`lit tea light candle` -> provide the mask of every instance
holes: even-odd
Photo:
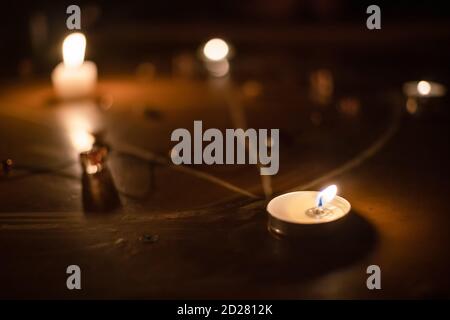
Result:
[[[406,96],[411,97],[440,97],[445,95],[446,89],[444,85],[435,82],[431,82],[423,80],[419,81],[414,81],[408,82],[403,85],[403,91]]]
[[[86,37],[81,33],[73,33],[65,38],[62,49],[63,53],[63,62],[57,65],[52,74],[52,82],[57,95],[61,98],[66,99],[70,99],[84,97],[92,94],[96,86],[97,80],[97,68],[94,62],[84,60],[86,45]]]
[[[349,213],[351,206],[349,202],[345,199],[336,195],[337,189],[336,185],[332,185],[319,192],[315,191],[303,191],[287,193],[272,199],[267,206],[267,210],[269,214],[269,229],[277,234],[290,235],[288,234],[302,231],[302,226],[311,225],[324,224],[338,220],[344,217]]]
[[[228,43],[222,39],[218,38],[214,38],[206,42],[202,50],[202,57],[206,68],[211,76],[216,77],[223,77],[229,73],[230,68],[230,64],[228,59],[231,54],[231,49]]]

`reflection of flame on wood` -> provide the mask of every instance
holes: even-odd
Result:
[[[217,77],[223,77],[227,75],[229,73],[230,67],[229,63],[227,59],[222,59],[224,60],[214,61],[207,61],[205,62],[205,66],[208,71],[212,76]]]
[[[88,132],[82,129],[77,129],[70,132],[70,137],[74,147],[76,150],[83,151],[87,150],[91,148],[94,142],[94,139],[92,135]]]
[[[100,121],[100,112],[95,104],[91,102],[81,102],[75,103],[64,103],[58,111],[62,123],[67,132],[68,137],[74,149],[78,153],[86,151],[91,149],[95,141],[95,137],[91,134],[98,128]]]

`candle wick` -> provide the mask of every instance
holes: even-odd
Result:
[[[322,207],[323,205],[323,203],[322,198],[324,197],[320,196],[319,199],[318,203],[318,207]]]

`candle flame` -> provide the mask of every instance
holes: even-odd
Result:
[[[86,40],[85,36],[81,33],[77,32],[78,33],[73,33],[67,36],[64,41],[62,49],[63,53],[63,58],[64,64],[68,67],[78,67],[82,65],[84,60],[86,45]]]
[[[320,207],[324,206],[324,205],[332,200],[336,196],[337,192],[337,186],[335,185],[331,185],[327,187],[320,192],[317,198],[317,206]]]
[[[431,90],[431,86],[429,82],[421,80],[417,85],[417,89],[420,95],[427,95],[429,94]]]
[[[229,52],[229,47],[227,43],[223,40],[219,38],[215,38],[210,40],[209,40],[205,45],[203,49],[203,53],[206,58],[213,61],[218,61],[222,60],[226,58]]]

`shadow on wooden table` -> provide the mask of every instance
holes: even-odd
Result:
[[[269,286],[276,286],[301,284],[315,278],[349,266],[362,259],[372,251],[378,240],[378,236],[374,227],[361,215],[353,211],[349,215],[341,220],[319,226],[318,225],[308,226],[303,234],[298,234],[294,237],[280,237],[271,233],[266,226],[268,217],[263,214],[256,215],[252,220],[235,230],[230,236],[232,244],[235,249],[232,266],[227,272],[234,273],[238,272],[242,276],[247,277],[248,288],[259,283]],[[254,296],[253,293],[242,290],[242,296]]]

